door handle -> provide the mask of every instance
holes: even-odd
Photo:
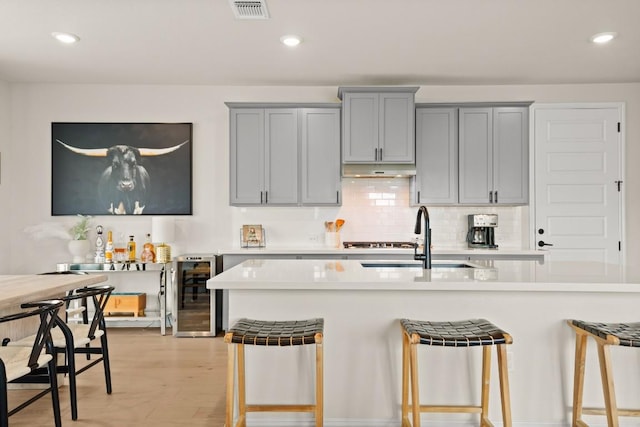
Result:
[[[553,246],[553,244],[545,243],[545,242],[541,240],[538,242],[538,246],[540,247],[549,246]]]
[[[378,159],[378,149],[376,148],[374,148],[374,161],[377,161]]]
[[[490,191],[489,194],[489,203],[493,203],[493,191]]]
[[[379,150],[380,159],[378,160],[383,161],[383,150],[381,147]]]

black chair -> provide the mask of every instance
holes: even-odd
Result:
[[[74,310],[68,310],[63,319],[56,315],[54,326],[51,330],[54,351],[56,355],[64,354],[64,362],[56,364],[57,373],[68,374],[72,419],[77,421],[77,385],[76,376],[99,363],[103,364],[107,394],[112,394],[111,376],[106,325],[104,319],[104,309],[114,287],[107,285],[102,286],[78,288],[69,292],[65,297],[61,298],[69,309],[71,303],[77,300],[81,301],[83,317],[81,322],[73,322],[68,319],[68,313]],[[75,354],[85,354],[89,362],[80,367],[76,363]],[[87,304],[88,299],[92,300],[94,311],[90,320],[88,315]],[[10,345],[25,345],[28,338],[10,343]],[[32,376],[44,376],[45,372],[38,369]],[[91,355],[99,355],[99,358],[91,359]],[[92,345],[99,341],[99,345]]]
[[[63,305],[62,300],[50,300],[38,302],[22,304],[22,308],[31,310],[0,317],[0,323],[19,321],[32,317],[38,316],[40,320],[37,333],[32,337],[31,346],[0,346],[0,427],[8,427],[8,420],[11,416],[50,392],[52,400],[55,427],[61,427],[61,422],[55,359],[50,332],[59,310]],[[8,383],[17,383],[30,382],[28,378],[32,373],[40,369],[45,369],[47,373],[47,382],[49,386],[18,406],[10,410],[8,406]],[[8,340],[2,340],[4,344]]]

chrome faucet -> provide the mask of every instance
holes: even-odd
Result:
[[[422,224],[421,217],[424,216],[425,227],[424,234],[424,250],[422,254],[417,253],[418,244],[414,248],[414,259],[423,261],[423,269],[431,269],[431,231],[430,227],[429,214],[427,208],[424,206],[420,206],[417,214],[417,218],[414,232],[419,235],[422,231]]]

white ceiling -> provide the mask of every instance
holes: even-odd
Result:
[[[598,83],[640,82],[640,0],[267,0],[270,20],[236,20],[227,0],[0,0],[0,80],[8,82],[233,85],[354,85],[389,84],[398,85]],[[613,30],[620,36],[608,46],[593,45],[588,40],[592,34]],[[49,35],[55,31],[73,32],[82,38],[75,46],[61,45]],[[281,36],[290,33],[301,35],[305,41],[296,49],[287,48],[278,41]]]

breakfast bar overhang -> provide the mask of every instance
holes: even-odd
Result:
[[[399,426],[401,393],[401,336],[399,319],[404,318],[436,321],[487,318],[511,334],[514,341],[508,351],[513,421],[515,426],[568,426],[571,416],[575,336],[565,321],[570,318],[612,322],[637,321],[640,298],[640,278],[630,277],[618,266],[590,263],[541,263],[537,261],[478,261],[465,268],[451,264],[427,270],[386,265],[364,267],[360,261],[308,260],[249,260],[207,281],[209,289],[228,289],[230,326],[241,317],[269,320],[289,320],[321,317],[325,319],[324,348],[325,426]],[[313,379],[307,374],[313,367],[313,354],[302,349],[293,349],[285,358],[264,348],[247,351],[247,402],[268,403],[274,399],[305,403],[313,400]],[[479,400],[481,362],[475,349],[463,353],[444,348],[431,348],[429,352],[419,352],[421,400],[437,403],[473,404]],[[638,353],[616,347],[612,352],[618,407],[636,407],[640,393]],[[602,393],[595,350],[587,353],[584,406],[602,406]],[[422,414],[424,425],[477,426],[477,415]],[[249,419],[253,425],[304,425],[311,420],[303,415],[282,413],[268,419],[260,413]],[[500,415],[497,378],[492,375],[490,414]],[[605,423],[602,418],[594,417],[594,424]]]

